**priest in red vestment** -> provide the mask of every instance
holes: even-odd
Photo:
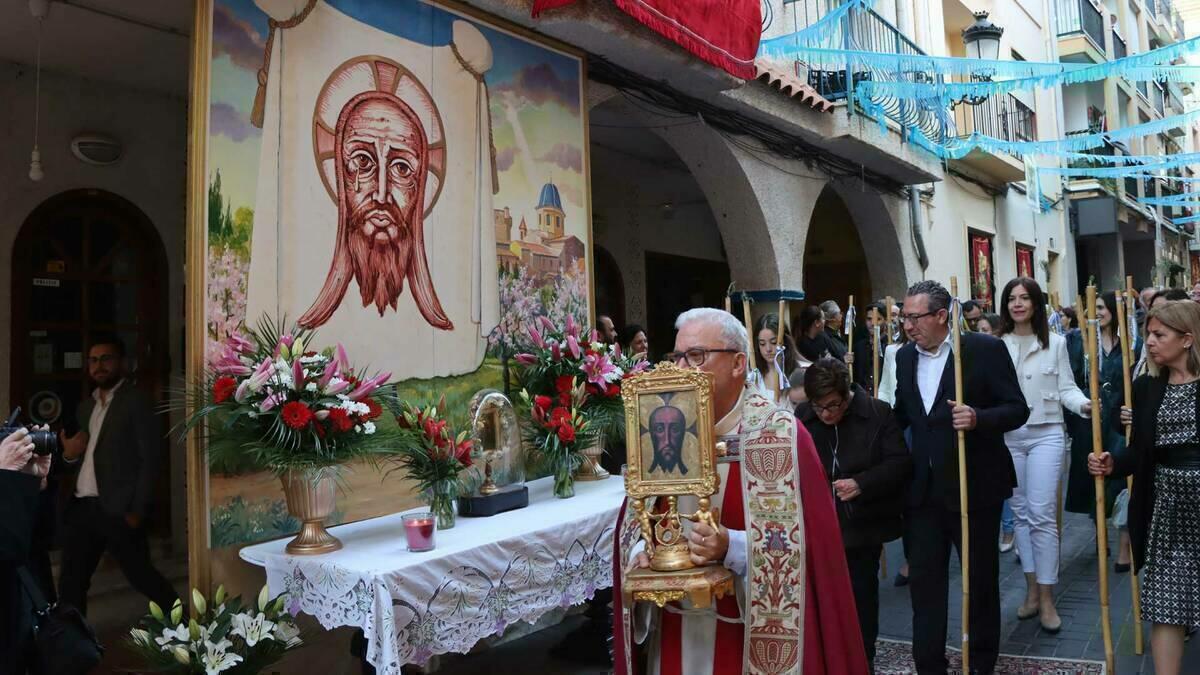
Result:
[[[614,628],[616,675],[749,675],[759,673],[799,675],[865,675],[869,670],[859,628],[830,483],[826,478],[810,436],[789,411],[778,408],[768,394],[747,383],[747,331],[729,312],[701,307],[678,316],[674,359],[678,365],[695,367],[714,375],[715,437],[727,443],[727,455],[719,460],[720,489],[710,500],[720,511],[720,528],[715,530],[699,522],[687,534],[694,564],[721,563],[735,573],[736,597],[725,596],[706,609],[693,609],[685,602],[669,604],[660,610],[651,603],[623,606],[620,584],[624,571],[650,563],[637,539],[637,522],[622,509],[615,538],[614,573]],[[695,509],[696,498],[679,498],[680,512]]]

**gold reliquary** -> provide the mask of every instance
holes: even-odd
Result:
[[[666,603],[687,599],[697,608],[709,607],[713,598],[732,592],[732,573],[719,563],[696,566],[691,559],[685,523],[704,523],[716,529],[719,518],[718,509],[711,508],[710,497],[719,490],[720,479],[717,472],[712,397],[713,377],[708,373],[663,362],[652,370],[626,379],[621,387],[626,419],[627,461],[625,483],[630,509],[637,521],[650,563],[649,569],[631,569],[626,575],[621,588],[631,601],[652,601],[662,608]]]

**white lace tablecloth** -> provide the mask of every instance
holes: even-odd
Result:
[[[532,622],[551,609],[570,606],[591,598],[596,590],[612,586],[613,527],[625,492],[621,478],[576,483],[576,497],[563,500],[552,496],[552,477],[529,482],[530,506],[486,518],[458,518],[456,528],[437,532],[437,549],[420,554],[407,551],[400,513],[330,528],[344,544],[343,550],[319,556],[291,556],[283,552],[288,538],[249,546],[239,551],[242,559],[266,569],[271,595],[287,592],[289,611],[313,614],[326,629],[344,626],[360,627],[368,640],[367,660],[383,675],[398,675],[403,664],[425,664],[435,653],[466,652],[482,639],[501,632],[515,621]]]

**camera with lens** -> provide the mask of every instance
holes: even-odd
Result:
[[[52,454],[59,450],[58,436],[54,432],[47,430],[40,430],[30,427],[25,427],[19,423],[21,410],[18,406],[0,428],[0,441],[23,428],[27,429],[29,441],[34,445],[34,454],[41,456]]]

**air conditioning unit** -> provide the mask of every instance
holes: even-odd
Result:
[[[72,139],[71,144],[72,154],[81,161],[87,164],[98,166],[108,166],[118,162],[122,154],[122,148],[120,142],[111,137],[99,134],[82,134]]]

